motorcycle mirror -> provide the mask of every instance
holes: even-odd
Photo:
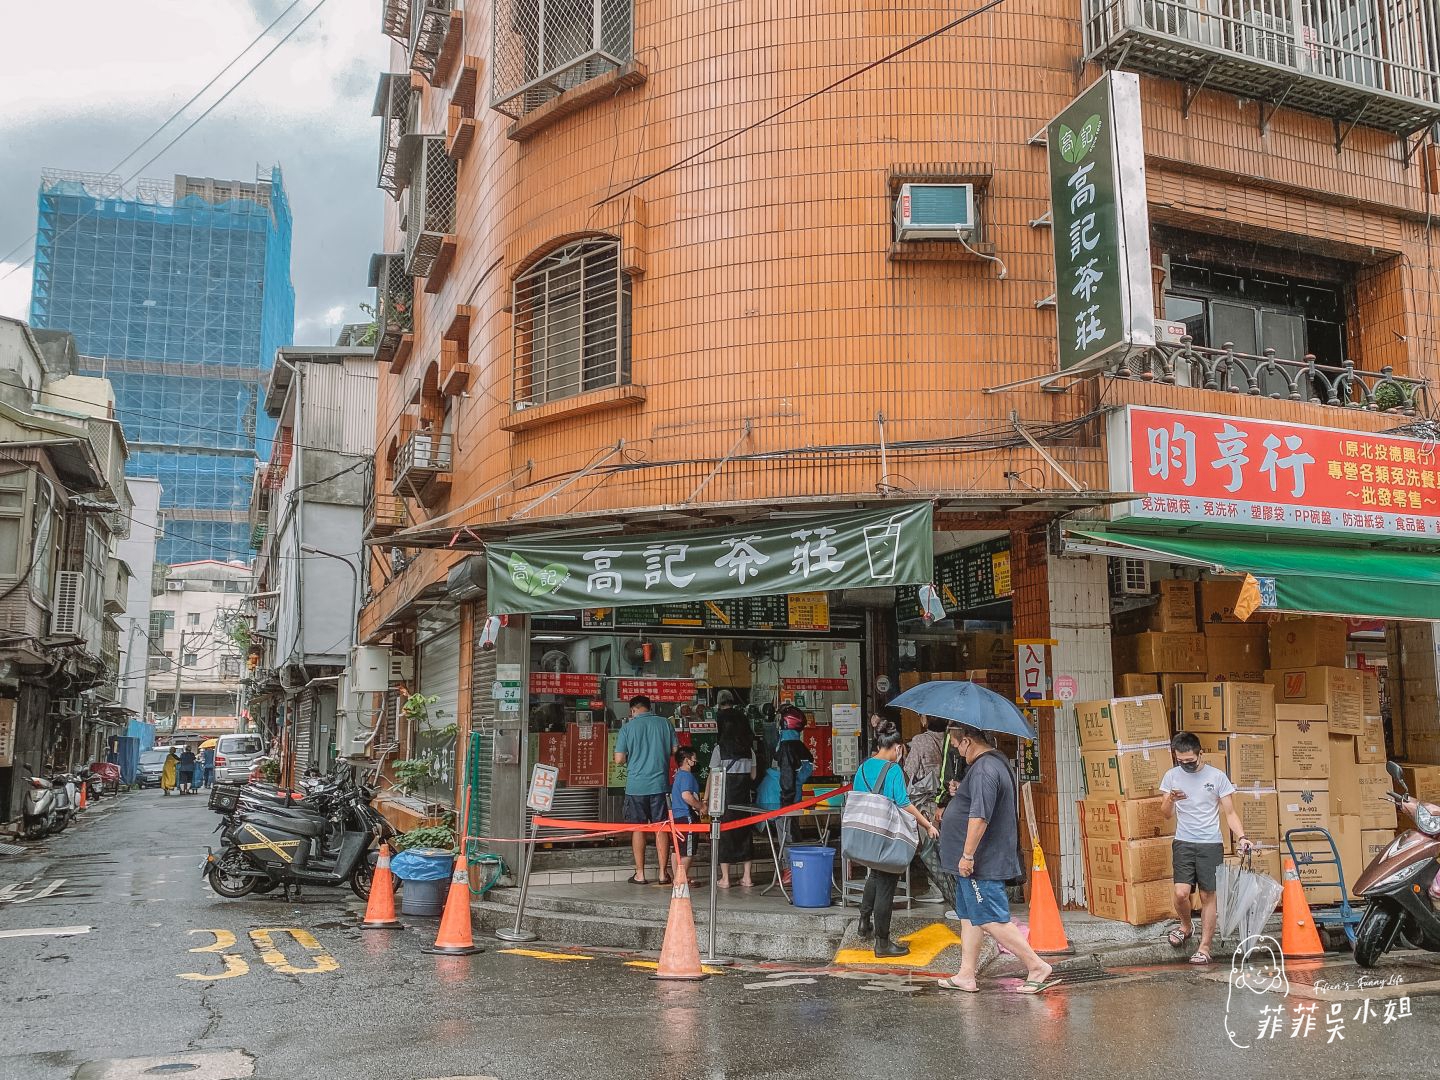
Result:
[[[1402,791],[1408,793],[1408,788],[1403,779],[1403,772],[1399,764],[1393,761],[1387,761],[1386,770],[1391,777],[1399,786]]]

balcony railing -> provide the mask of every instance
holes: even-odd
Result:
[[[519,119],[579,84],[620,69],[633,58],[633,0],[493,0],[493,109]]]
[[[1431,414],[1429,382],[1393,374],[1389,366],[1377,372],[1358,370],[1351,361],[1339,366],[1321,365],[1312,354],[1299,361],[1277,357],[1272,349],[1259,356],[1237,352],[1230,348],[1215,349],[1196,346],[1187,338],[1176,344],[1166,343],[1126,361],[1110,375],[1254,396],[1308,402],[1327,406],[1393,412],[1403,415]]]
[[[1440,14],[1433,3],[1410,0],[1084,0],[1086,49],[1089,60],[1186,81],[1194,94],[1203,87],[1326,117],[1346,126],[1358,123],[1405,136],[1440,122]]]
[[[381,119],[381,126],[377,185],[394,199],[399,200],[407,180],[409,157],[413,149],[414,119],[413,103],[416,96],[411,86],[409,73],[386,73],[381,75],[372,113]]]
[[[409,47],[412,68],[433,82],[439,69],[441,55],[445,48],[449,37],[454,0],[412,0],[409,22]]]
[[[269,511],[260,511],[251,515],[251,529],[249,544],[252,550],[259,551],[264,544],[269,528]]]
[[[406,246],[405,269],[412,276],[429,277],[440,262],[444,245],[455,243],[457,176],[456,164],[448,157],[445,135],[428,135],[420,137],[409,185],[406,212]]]
[[[424,496],[438,487],[448,488],[452,467],[452,435],[431,432],[416,432],[407,439],[398,452],[394,467],[394,492],[399,495]]]
[[[387,536],[405,527],[406,521],[404,500],[393,494],[376,493],[367,505],[364,517],[364,536],[369,537],[380,537]]]
[[[375,338],[376,358],[378,362],[391,364],[393,369],[402,366],[408,354],[413,327],[414,280],[406,271],[404,255],[398,253],[373,255],[370,264],[369,284],[376,289],[376,333]]]

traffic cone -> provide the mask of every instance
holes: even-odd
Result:
[[[373,877],[364,918],[360,926],[365,929],[398,928],[404,925],[396,918],[393,877],[390,867],[390,855],[388,845],[382,843]]]
[[[473,944],[471,920],[469,878],[464,852],[456,855],[454,872],[435,943],[432,947],[423,947],[423,952],[445,955],[471,955],[483,951]]]
[[[1037,842],[1033,849],[1028,942],[1037,953],[1045,955],[1067,954],[1073,952],[1064,929],[1041,847]]]
[[[1283,865],[1282,922],[1282,953],[1285,959],[1315,958],[1324,956],[1324,950],[1292,858],[1286,858]]]
[[[688,883],[678,880],[673,888],[666,929],[656,973],[651,978],[662,980],[699,981],[707,976],[703,973]]]
[[[88,803],[87,793],[88,791],[88,783],[83,780],[79,783],[78,792],[78,811],[83,811],[87,809]]]

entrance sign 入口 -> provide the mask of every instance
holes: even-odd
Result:
[[[1032,707],[1058,707],[1060,702],[1050,697],[1049,670],[1047,647],[1056,643],[1050,639],[1016,639],[1014,643],[1017,661],[1017,687],[1016,704]]]
[[[1129,350],[1154,347],[1154,304],[1138,75],[1111,70],[1074,100],[1047,128],[1052,214],[1060,371],[1093,367],[1103,358],[1119,361]]]
[[[932,503],[914,502],[774,522],[767,521],[689,532],[571,540],[496,542],[487,545],[488,610],[505,615],[614,606],[650,605],[927,582],[932,573]]]
[[[1248,418],[1129,406],[1112,419],[1109,434],[1111,486],[1116,491],[1134,491],[1144,498],[1112,508],[1112,517],[1375,536],[1419,538],[1440,536],[1440,453],[1419,439]]]

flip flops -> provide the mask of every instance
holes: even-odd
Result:
[[[1034,995],[1042,993],[1059,984],[1060,979],[1051,979],[1046,981],[1025,980],[1020,989],[1016,992],[1023,995]]]
[[[650,883],[647,880],[643,878],[635,876],[632,876],[626,880],[627,882],[633,885],[646,885]]]
[[[938,980],[937,985],[942,988],[960,991],[966,993],[979,993],[978,983],[975,987],[968,987],[960,984],[956,975],[951,977]]]

